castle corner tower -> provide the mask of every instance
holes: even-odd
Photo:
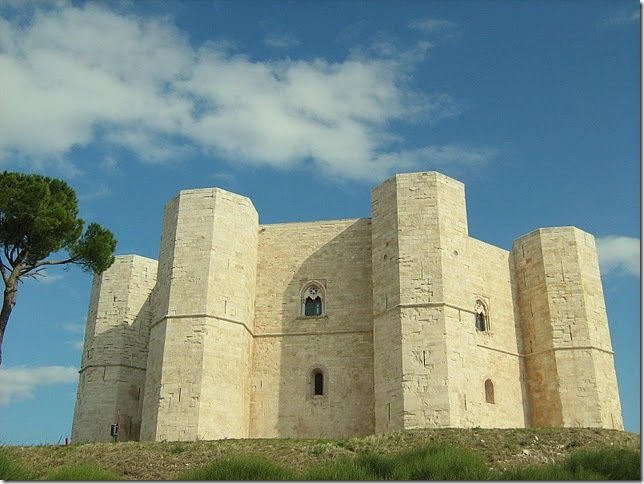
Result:
[[[258,214],[248,198],[215,188],[183,191],[166,205],[161,244],[157,288],[153,299],[154,310],[151,328],[141,440],[209,440],[221,438],[243,438],[248,436],[249,382],[257,259]]]

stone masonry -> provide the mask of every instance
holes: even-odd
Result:
[[[217,188],[184,190],[166,205],[158,262],[137,255],[118,256],[112,267],[93,280],[72,433],[73,442],[206,440],[228,438],[337,438],[416,428],[455,427],[519,428],[528,427],[590,427],[624,429],[594,237],[574,227],[540,228],[516,240],[509,252],[468,236],[464,184],[436,172],[397,174],[372,190],[372,218],[262,225],[250,199]],[[111,424],[118,424],[118,435],[111,436]]]

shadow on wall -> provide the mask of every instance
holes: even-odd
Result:
[[[524,355],[526,352],[523,338],[523,334],[525,330],[521,325],[521,318],[519,300],[519,293],[518,280],[515,268],[514,257],[514,251],[508,253],[509,262],[508,260],[513,303],[513,313],[515,324],[516,345],[519,355]],[[531,426],[530,419],[530,404],[528,388],[528,382],[526,377],[527,373],[525,358],[519,356],[518,360],[519,364],[520,378],[524,420],[526,428]]]
[[[108,329],[85,340],[82,358],[82,370],[79,383],[80,399],[77,397],[74,419],[74,438],[76,442],[103,442],[139,440],[141,426],[151,313],[151,295],[149,295],[138,314],[130,322],[114,308],[115,313],[103,316],[115,325]],[[118,434],[115,439],[111,434],[111,424],[118,424]],[[95,324],[87,327],[86,331],[95,330]],[[117,297],[110,294],[104,297]]]
[[[322,222],[309,230],[300,231],[287,241],[292,247],[290,260],[285,262],[292,268],[293,276],[283,289],[284,314],[281,324],[283,336],[279,337],[280,355],[277,430],[280,437],[331,438],[370,434],[374,432],[372,312],[371,219],[359,219],[354,221]],[[305,290],[313,280],[318,286],[317,296],[323,297],[321,314],[316,316],[317,309],[308,306],[313,315],[305,315]],[[319,242],[336,232],[328,243]]]

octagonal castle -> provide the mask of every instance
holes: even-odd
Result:
[[[261,225],[251,200],[218,188],[183,190],[165,206],[159,261],[134,255],[118,256],[113,266],[93,281],[72,433],[73,442],[144,440],[148,441],[278,437],[337,438],[406,429],[445,427],[594,427],[624,429],[594,237],[574,227],[541,228],[517,239],[509,252],[468,236],[464,185],[437,172],[398,174],[372,190],[372,218]],[[118,437],[111,436],[111,424],[119,423]]]

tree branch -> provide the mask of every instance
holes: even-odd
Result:
[[[78,262],[80,259],[80,257],[72,257],[70,258],[65,260],[47,261],[39,261],[30,266],[29,270],[31,270],[42,266],[57,265],[72,263]]]
[[[5,284],[6,286],[7,282],[7,277],[6,272],[9,268],[5,265],[3,261],[0,258],[0,273]]]
[[[13,261],[11,257],[8,245],[5,244],[3,247],[4,254],[9,264],[13,265]]]

